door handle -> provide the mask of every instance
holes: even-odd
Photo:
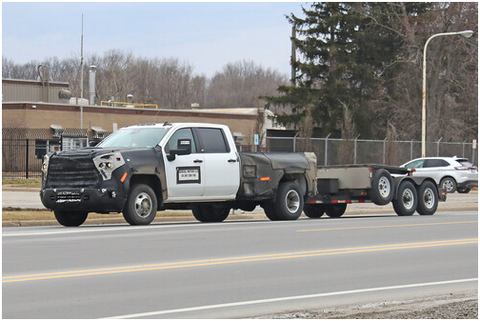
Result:
[[[237,160],[235,159],[229,159],[228,162],[231,163],[237,162]]]
[[[203,163],[203,160],[197,159],[198,160],[194,160],[194,163]]]

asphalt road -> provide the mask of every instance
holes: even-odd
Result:
[[[305,219],[288,222],[273,222],[266,220],[244,221],[229,221],[215,224],[189,223],[164,223],[141,227],[119,225],[67,228],[58,226],[42,227],[2,228],[3,249],[2,302],[3,318],[101,318],[110,317],[141,318],[217,318],[250,317],[269,313],[308,308],[332,307],[341,305],[410,298],[478,289],[478,211],[458,212],[439,212],[432,216],[399,217],[393,214],[357,216],[345,216],[339,219],[322,218],[317,220]]]

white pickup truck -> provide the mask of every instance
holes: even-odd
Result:
[[[227,126],[214,124],[186,123],[149,124],[125,127],[113,133],[95,147],[50,153],[44,157],[41,196],[42,203],[53,211],[58,222],[65,226],[78,226],[84,223],[89,212],[108,214],[122,212],[126,221],[133,225],[145,225],[151,223],[159,210],[172,209],[191,209],[196,219],[202,222],[220,222],[226,219],[232,208],[253,211],[259,204],[270,220],[296,220],[304,211],[308,217],[318,218],[325,212],[332,217],[338,217],[343,214],[348,203],[371,201],[381,206],[392,202],[398,215],[411,215],[416,210],[421,214],[434,214],[439,199],[444,200],[446,195],[427,178],[410,177],[406,169],[368,165],[317,169],[315,153],[238,153],[231,132]],[[391,172],[399,176],[392,178]]]

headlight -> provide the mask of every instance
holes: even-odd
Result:
[[[49,161],[50,157],[47,153],[43,158],[42,169],[44,180],[46,180],[48,171]]]
[[[123,158],[119,152],[114,153],[106,154],[93,158],[93,162],[99,172],[102,176],[103,180],[107,180],[111,179],[113,171],[125,164],[125,162]]]

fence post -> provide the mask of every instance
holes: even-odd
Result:
[[[442,136],[437,142],[437,152],[436,156],[439,157],[439,150],[440,142],[443,138]]]
[[[354,164],[358,163],[356,162],[357,160],[357,141],[360,136],[359,134],[355,139],[354,142]]]
[[[465,144],[467,140],[465,140],[462,144],[462,157],[465,158]]]
[[[383,163],[385,166],[386,158],[386,146],[387,136],[383,141]]]
[[[413,159],[413,145],[414,141],[412,140],[410,143],[410,160]]]
[[[26,179],[28,179],[29,173],[29,139],[26,139],[26,176],[25,174]]]
[[[327,166],[328,160],[328,138],[330,137],[331,133],[329,133],[325,139],[325,166]]]
[[[293,152],[296,152],[296,138],[298,134],[297,132],[293,138]]]

